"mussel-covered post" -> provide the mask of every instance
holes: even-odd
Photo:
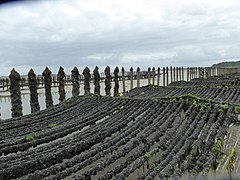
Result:
[[[130,90],[133,89],[133,68],[131,66],[130,71]]]
[[[65,76],[64,68],[62,67],[60,67],[57,75],[57,80],[59,84],[58,90],[59,96],[59,101],[62,102],[65,100],[65,93],[66,95],[65,91],[65,87],[64,89],[66,74]]]
[[[123,95],[126,91],[125,86],[125,71],[123,67],[122,68],[122,81],[123,91]]]
[[[110,93],[111,87],[111,81],[110,68],[108,65],[105,69],[105,92],[107,96],[111,96],[111,91]]]
[[[137,86],[139,89],[140,85],[140,69],[141,68],[137,67]]]
[[[152,82],[153,80],[152,84],[155,85],[155,67],[153,67],[152,70]]]
[[[160,86],[160,67],[158,67],[157,72],[157,85]]]
[[[173,70],[171,65],[170,70],[170,74],[171,82],[173,82]]]
[[[119,69],[117,66],[114,71],[114,83],[115,81],[114,90],[114,97],[120,96],[119,95],[119,79],[118,72],[119,74]]]
[[[150,80],[151,82],[151,68],[149,66],[148,71],[148,85],[152,84],[151,83]]]
[[[75,97],[79,95],[79,90],[80,86],[79,82],[80,80],[80,76],[78,68],[75,66],[71,72],[71,78],[73,87],[72,90],[72,96]]]
[[[166,67],[166,83],[167,87],[169,83],[169,69],[170,68]]]
[[[163,67],[163,86],[165,86],[165,67]]]
[[[10,80],[10,86],[11,102],[12,107],[11,109],[12,113],[12,117],[16,117],[21,116],[23,115],[22,110],[21,92],[20,89],[20,74],[13,68],[9,76]]]
[[[46,108],[52,107],[53,105],[53,101],[51,91],[52,81],[51,72],[48,67],[46,67],[42,74],[42,75],[44,78],[45,91],[45,95],[46,99],[45,100],[46,104]]]
[[[84,93],[85,95],[90,94],[90,80],[91,76],[90,73],[90,69],[87,67],[85,67],[84,71],[83,69],[84,81]]]
[[[94,78],[94,94],[96,94],[100,95],[100,77],[99,70],[98,66],[96,66],[93,72]]]
[[[189,67],[187,67],[187,81],[189,81],[189,75],[190,75],[189,71]]]
[[[28,84],[30,92],[30,101],[31,113],[33,113],[39,111],[40,109],[38,98],[37,85],[38,85],[36,75],[33,70],[34,69],[30,69],[30,71],[28,73]]]

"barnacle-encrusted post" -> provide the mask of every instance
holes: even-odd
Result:
[[[59,84],[58,90],[59,96],[59,101],[62,102],[66,99],[65,98],[66,95],[64,85],[65,87],[65,80],[66,76],[64,70],[64,68],[62,67],[60,67],[57,75],[57,80]]]
[[[30,71],[28,73],[28,84],[30,92],[30,101],[31,113],[33,113],[39,111],[40,109],[38,98],[37,86],[38,84],[37,80],[36,75],[33,70],[34,69],[30,69]]]
[[[45,100],[46,104],[46,108],[52,107],[53,105],[53,101],[51,91],[52,81],[51,72],[48,67],[46,67],[42,74],[43,78],[44,76],[45,93],[46,98]]]
[[[80,85],[79,80],[80,82],[80,76],[78,68],[75,66],[71,72],[71,78],[73,87],[72,90],[72,96],[75,97],[79,95],[79,91]]]
[[[118,72],[119,74],[119,69],[117,66],[114,71],[114,80],[115,84],[114,89],[114,97],[120,96],[119,95],[119,81],[118,77],[119,79]]]
[[[94,94],[96,94],[100,95],[100,77],[99,70],[98,66],[96,66],[93,72],[94,78]]]
[[[84,79],[84,94],[90,94],[90,81],[91,75],[90,74],[90,70],[87,66],[83,71]]]
[[[9,76],[10,80],[10,86],[11,102],[12,107],[11,109],[12,113],[12,117],[16,117],[21,116],[23,115],[22,110],[21,92],[20,89],[20,74],[13,68]]]
[[[107,96],[111,96],[111,91],[110,93],[111,87],[111,81],[110,68],[108,65],[105,69],[105,77],[106,75],[105,80],[105,92]]]

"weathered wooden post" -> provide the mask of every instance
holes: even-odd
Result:
[[[166,76],[165,71],[165,67],[163,67],[163,86],[165,86],[165,74]]]
[[[152,84],[151,83],[151,68],[149,66],[148,71],[148,85]]]
[[[196,66],[195,69],[195,78],[197,78],[198,70]]]
[[[36,75],[33,70],[34,69],[30,69],[30,71],[28,73],[28,84],[30,92],[30,101],[31,113],[33,113],[39,111],[40,109],[38,98],[37,85],[37,80]]]
[[[11,71],[9,76],[10,80],[10,86],[11,102],[12,107],[11,109],[12,113],[12,117],[16,117],[21,116],[23,115],[22,110],[21,92],[20,89],[20,74],[13,68]]]
[[[59,101],[62,102],[65,100],[65,93],[66,95],[65,91],[65,87],[64,89],[65,83],[65,79],[66,77],[63,67],[60,67],[57,75],[57,80],[59,84],[58,90],[59,96]]]
[[[122,79],[123,91],[123,95],[126,91],[125,84],[125,71],[123,66],[122,68]]]
[[[201,77],[200,72],[201,70],[199,66],[198,69],[198,78],[200,78]]]
[[[84,93],[85,95],[90,94],[90,80],[91,76],[90,73],[90,69],[88,67],[84,67],[86,68],[84,69],[82,75],[83,73],[84,79]]]
[[[173,82],[173,69],[171,65],[170,67],[170,74],[171,82]]]
[[[117,66],[114,71],[114,83],[115,81],[114,90],[114,97],[120,96],[119,95],[119,79],[118,72],[119,74],[119,69]]]
[[[130,71],[130,90],[133,89],[133,68],[131,66]]]
[[[190,70],[188,66],[187,68],[187,81],[189,81],[190,77],[189,78],[190,74]]]
[[[105,92],[107,96],[111,96],[111,91],[110,93],[111,87],[111,81],[110,68],[108,65],[105,69]]]
[[[180,80],[177,78],[179,78],[178,73],[179,71],[177,66],[176,69],[176,81]]]
[[[160,67],[158,67],[157,72],[157,85],[160,86]]]
[[[52,81],[51,72],[48,67],[46,67],[42,74],[42,75],[44,78],[45,91],[45,95],[46,99],[45,100],[46,104],[46,108],[52,107],[53,105],[53,101],[51,91]]]
[[[192,69],[190,66],[189,71],[189,81],[191,81]]]
[[[181,69],[182,68],[178,67],[179,80],[180,82],[181,80]]]
[[[98,66],[96,66],[93,72],[94,78],[94,94],[100,95],[100,77],[99,70]]]
[[[166,67],[166,84],[168,87],[169,83],[169,69],[170,68]]]
[[[140,69],[141,68],[137,67],[137,86],[139,89],[140,85]]]
[[[153,67],[152,70],[152,80],[153,80],[152,84],[155,85],[155,67]]]
[[[184,79],[184,68],[183,67],[181,68],[182,72],[182,79],[184,82],[185,77]]]
[[[176,68],[174,66],[173,71],[173,77],[175,83],[176,80]]]
[[[75,66],[71,72],[71,78],[73,87],[72,90],[72,96],[75,97],[79,95],[79,91],[80,85],[79,80],[80,82],[80,74],[78,68]]]

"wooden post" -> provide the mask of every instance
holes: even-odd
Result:
[[[172,65],[170,68],[170,72],[171,82],[173,82],[173,72]]]
[[[189,81],[191,81],[192,75],[192,67],[190,67],[189,70]]]
[[[73,87],[72,90],[72,96],[74,97],[78,96],[80,92],[79,93],[80,84],[79,80],[80,82],[80,76],[78,68],[75,66],[71,72],[71,78]]]
[[[165,67],[163,67],[163,86],[165,86]]]
[[[119,95],[119,79],[118,81],[119,76],[118,78],[119,69],[117,66],[114,71],[114,80],[115,84],[114,89],[114,97],[120,96]]]
[[[153,80],[152,84],[155,85],[155,67],[153,67],[152,70],[152,80]]]
[[[82,75],[83,73],[84,79],[84,93],[85,95],[90,94],[90,80],[91,76],[90,73],[90,69],[88,67],[84,67],[86,68],[84,69]]]
[[[160,86],[160,67],[158,67],[157,78],[157,85]]]
[[[176,67],[176,80],[177,82],[179,77],[178,74],[178,67]]]
[[[200,75],[200,70],[201,72],[200,67],[198,67],[198,78],[202,77]]]
[[[140,69],[141,68],[137,67],[137,86],[139,89],[140,85]]]
[[[182,66],[182,79],[184,82],[185,77],[184,79],[184,68]]]
[[[11,109],[12,113],[12,117],[16,117],[21,116],[23,115],[22,110],[23,109],[22,106],[21,94],[20,87],[20,74],[13,68],[9,76],[10,80],[10,86],[11,102],[12,107]]]
[[[28,73],[28,84],[30,92],[30,101],[31,113],[33,113],[39,111],[40,109],[38,98],[37,85],[38,84],[37,81],[36,75],[33,70],[34,69],[30,69],[30,71]]]
[[[98,66],[96,66],[93,72],[94,78],[94,94],[100,95],[100,77],[99,70]]]
[[[169,69],[170,68],[166,67],[166,86],[168,86],[169,82]]]
[[[133,68],[131,66],[130,71],[130,90],[133,89]]]
[[[173,77],[175,83],[176,80],[176,68],[174,66],[173,71]]]
[[[189,81],[190,77],[189,78],[190,72],[189,67],[187,67],[187,81]]]
[[[183,80],[182,79],[181,74],[181,67],[178,67],[179,73],[179,81]]]
[[[64,87],[65,83],[65,79],[66,77],[63,67],[60,67],[57,75],[57,80],[59,84],[58,90],[59,94],[59,101],[62,102],[65,100],[65,93],[66,95]]]
[[[151,68],[149,66],[148,71],[148,85],[152,84],[151,83],[150,80],[151,82]]]
[[[123,91],[123,95],[126,91],[125,84],[125,71],[123,66],[122,68],[122,79]]]
[[[199,78],[197,77],[198,71],[197,66],[196,68],[195,66],[196,75],[195,73],[195,78]]]
[[[195,67],[195,78],[198,78],[198,69],[199,68]]]
[[[42,74],[43,78],[44,76],[45,92],[46,99],[45,100],[46,104],[46,108],[48,108],[53,106],[53,101],[51,91],[52,82],[51,71],[47,68],[49,67],[46,67]]]
[[[107,96],[111,96],[111,90],[110,92],[111,88],[111,77],[112,79],[110,72],[110,67],[108,66],[106,67],[104,73],[105,71],[105,92]]]

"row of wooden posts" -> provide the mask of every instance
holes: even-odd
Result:
[[[105,77],[105,92],[107,96],[111,96],[111,83],[114,79],[114,92],[113,96],[119,96],[119,80],[122,79],[123,89],[123,93],[127,92],[125,86],[126,77],[129,77],[130,81],[130,89],[133,89],[133,79],[135,78],[137,81],[137,87],[140,87],[140,78],[148,78],[148,84],[152,84],[155,85],[155,78],[157,78],[157,85],[160,85],[160,75],[162,75],[162,82],[163,86],[169,85],[169,81],[171,78],[171,82],[176,81],[184,80],[184,67],[165,67],[161,70],[159,67],[156,71],[155,67],[147,69],[149,70],[140,72],[140,68],[137,68],[136,75],[134,75],[133,68],[130,68],[130,71],[127,76],[123,67],[121,76],[119,76],[119,68],[117,67],[114,69],[113,76],[111,75],[109,66],[107,66],[104,71]],[[20,74],[13,68],[9,76],[10,83],[11,105],[12,117],[17,117],[23,115],[22,110],[21,90],[20,86],[21,78]],[[38,86],[37,77],[32,68],[28,73],[28,85],[30,92],[30,105],[32,113],[39,111],[40,107],[38,99],[38,91],[37,93]],[[45,96],[46,108],[53,107],[53,100],[51,91],[52,83],[52,73],[48,67],[46,67],[42,74],[45,91]],[[57,76],[58,86],[59,100],[61,104],[65,99],[65,89],[66,75],[64,71],[63,67],[60,67]],[[80,75],[78,67],[74,67],[71,72],[72,92],[72,96],[75,97],[79,95],[80,81]],[[191,79],[203,76],[208,74],[209,69],[197,67],[191,68],[187,67],[187,81],[191,80]],[[87,66],[83,71],[84,81],[84,95],[90,94],[90,85],[91,77],[90,70]],[[100,95],[100,82],[101,78],[100,76],[98,67],[96,66],[93,72],[94,94]],[[200,73],[203,71],[203,74]]]

